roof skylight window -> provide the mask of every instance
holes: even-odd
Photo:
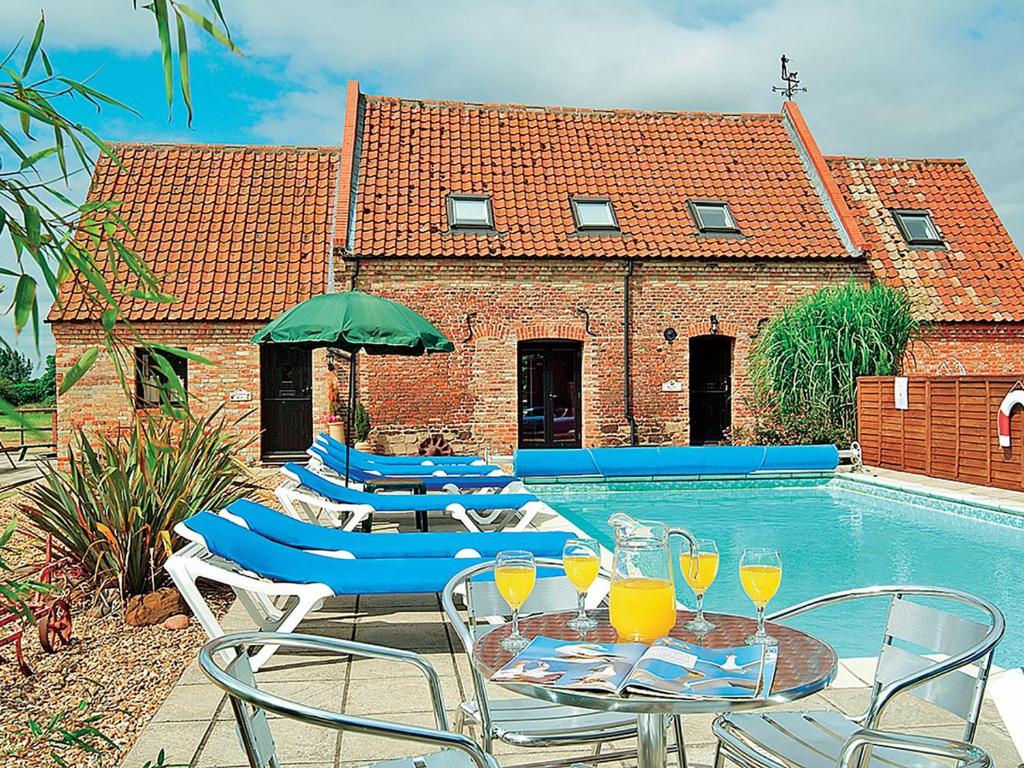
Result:
[[[454,229],[494,229],[493,214],[490,197],[486,195],[450,194],[447,199],[449,226]]]
[[[701,233],[726,234],[739,234],[739,229],[732,215],[727,203],[719,201],[689,201],[689,206],[696,225]]]
[[[893,214],[896,222],[906,242],[911,245],[940,246],[945,245],[936,228],[929,212],[924,210],[894,210]]]
[[[605,198],[572,197],[571,203],[574,220],[578,231],[619,231],[619,225],[611,201]]]

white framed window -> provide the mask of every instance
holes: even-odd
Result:
[[[618,231],[619,226],[612,203],[608,198],[588,197],[572,197],[571,204],[575,224],[578,231],[591,231],[595,230]]]
[[[719,201],[690,200],[688,204],[695,223],[700,232],[707,233],[738,234],[740,231],[732,215],[727,203]]]
[[[449,224],[450,229],[494,229],[493,212],[490,197],[486,195],[456,194],[450,194],[447,198],[447,204]]]
[[[911,245],[943,246],[944,242],[940,236],[929,212],[925,210],[898,209],[892,211],[896,223],[907,243]]]

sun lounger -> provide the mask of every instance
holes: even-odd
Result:
[[[373,494],[348,488],[326,479],[304,467],[290,462],[281,469],[287,480],[274,491],[285,509],[296,518],[306,517],[310,522],[327,524],[350,531],[374,513],[408,513],[437,511],[449,514],[471,531],[480,531],[480,525],[489,525],[510,511],[521,515],[511,530],[524,530],[545,506],[535,495],[526,493],[460,494]]]
[[[352,455],[359,455],[369,462],[391,465],[433,466],[437,467],[467,465],[483,465],[487,463],[480,456],[388,456],[351,449]],[[333,450],[344,453],[346,445],[321,432],[315,439]]]
[[[419,477],[424,476],[506,476],[499,466],[488,464],[458,464],[432,465],[381,462],[374,455],[352,450],[347,457],[350,466],[356,466],[362,469],[388,471],[405,476]],[[318,445],[343,463],[347,460],[345,446],[333,441],[315,440],[314,446]]]
[[[465,557],[352,559],[303,551],[266,538],[231,521],[207,512],[201,512],[175,526],[175,531],[190,543],[169,558],[165,567],[179,591],[210,638],[220,637],[225,633],[196,585],[198,579],[207,579],[231,587],[260,630],[290,632],[326,598],[345,595],[388,594],[428,594],[442,591],[449,579],[468,565],[485,561],[479,558]],[[277,648],[272,646],[264,649],[253,658],[254,668],[262,665]],[[290,598],[275,605],[275,598]]]
[[[506,475],[477,476],[473,475],[441,476],[424,475],[413,478],[423,483],[426,491],[442,491],[453,493],[500,490],[521,482],[518,478]],[[343,482],[346,470],[344,458],[328,451],[322,443],[316,443],[306,452],[310,457],[308,468],[328,478],[333,475]],[[364,468],[351,463],[348,469],[350,483],[361,490],[363,485],[376,480],[396,478],[409,479],[401,466],[378,466],[371,468]]]
[[[404,533],[400,535],[376,535],[333,529],[299,520],[247,499],[239,499],[220,512],[222,516],[268,539],[297,549],[360,559],[481,557],[491,558],[504,549],[524,549],[540,557],[560,557],[565,543],[573,534],[560,532],[512,532]]]

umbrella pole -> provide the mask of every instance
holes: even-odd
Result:
[[[346,457],[345,486],[349,487],[350,459],[350,454],[353,435],[355,396],[356,383],[355,374],[356,351],[350,353],[349,362],[349,390],[347,416],[346,443]]]

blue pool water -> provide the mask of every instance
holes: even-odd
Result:
[[[738,581],[738,561],[743,548],[750,546],[777,548],[783,560],[783,585],[768,611],[839,589],[879,584],[919,584],[959,588],[991,600],[1006,613],[1007,632],[997,652],[995,662],[1007,667],[1024,664],[1024,628],[1017,619],[1024,602],[1024,519],[906,493],[883,490],[845,478],[810,480],[613,482],[591,483],[539,483],[530,487],[548,504],[610,548],[613,536],[606,518],[618,510],[640,519],[658,520],[690,529],[695,535],[716,540],[721,556],[719,576],[707,595],[705,609],[750,614],[753,610]],[[793,621],[793,625],[812,632],[831,642],[841,656],[877,656],[884,624],[885,600],[872,600],[828,608]],[[676,571],[677,591],[686,604],[692,604],[692,595]]]

